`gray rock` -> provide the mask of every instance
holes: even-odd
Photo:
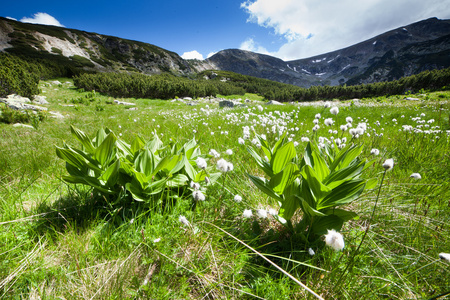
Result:
[[[48,104],[50,103],[46,100],[46,96],[41,96],[38,95],[37,97],[36,95],[34,99],[33,102],[34,103],[42,105]]]
[[[58,119],[63,119],[64,117],[61,113],[57,112],[53,112],[51,111],[49,112],[50,116],[50,117]]]
[[[235,107],[235,102],[228,100],[224,100],[219,102],[219,107],[228,107],[232,108]]]
[[[273,100],[271,100],[267,102],[266,105],[284,105],[283,103]]]
[[[132,107],[127,110],[129,110],[134,111],[139,109],[136,107]]]
[[[414,101],[420,101],[420,99],[411,97],[407,97],[408,98],[404,98],[407,100]]]
[[[27,104],[31,102],[28,98],[19,96],[17,95],[10,95],[6,98],[0,98],[0,102],[4,103],[9,107],[16,110],[31,110],[38,111],[36,110],[45,111],[48,109],[45,107],[43,107],[35,105]]]
[[[135,103],[125,102],[117,100],[114,100],[114,104],[115,103],[119,105],[123,105],[130,106],[136,105]]]
[[[30,125],[20,123],[16,123],[12,125],[14,126],[12,127],[20,127],[29,128],[33,129],[34,127]]]

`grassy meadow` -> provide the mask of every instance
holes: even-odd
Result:
[[[267,106],[257,95],[237,96],[251,101],[244,106],[227,109],[210,100],[198,100],[194,106],[181,101],[146,99],[118,99],[135,103],[136,111],[127,106],[113,104],[114,98],[76,89],[70,80],[62,78],[62,85],[40,82],[41,94],[47,97],[49,111],[60,113],[64,118],[48,117],[31,129],[0,123],[0,299],[342,299],[444,299],[450,290],[450,261],[439,260],[439,253],[450,253],[450,91],[332,102],[340,111],[333,115],[322,101]],[[67,172],[64,161],[56,156],[55,147],[67,144],[80,149],[80,144],[71,133],[71,124],[93,138],[100,128],[108,128],[129,144],[137,134],[147,141],[156,133],[163,143],[178,142],[183,144],[195,137],[202,154],[207,155],[212,148],[233,165],[233,170],[222,174],[215,184],[207,187],[204,201],[193,202],[191,196],[178,199],[168,210],[144,209],[136,202],[114,211],[86,185],[66,183],[61,179]],[[264,174],[248,151],[248,145],[256,149],[255,132],[264,136],[272,146],[284,131],[294,144],[297,154],[302,157],[308,139],[322,145],[346,138],[346,144],[363,144],[361,158],[371,162],[362,177],[378,179],[376,187],[366,190],[354,201],[344,207],[360,216],[345,223],[340,231],[345,241],[344,250],[337,251],[325,245],[324,238],[306,241],[286,228],[271,213],[279,210],[279,204],[256,187],[246,174],[260,176]],[[357,137],[339,127],[348,123],[349,116],[355,129],[360,122],[366,124],[365,130]],[[385,173],[382,163],[392,157],[395,167]],[[215,165],[219,158],[210,154],[208,165]],[[296,222],[302,219],[302,213],[298,210],[291,219]],[[320,128],[313,132],[315,117]],[[414,173],[420,173],[420,179],[409,177]],[[333,122],[328,127],[325,122],[329,117]],[[404,100],[413,96],[420,100]],[[376,156],[372,149],[380,150]]]

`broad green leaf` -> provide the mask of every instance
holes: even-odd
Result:
[[[189,179],[186,175],[182,174],[176,174],[176,175],[172,177],[168,180],[167,181],[166,185],[169,187],[179,187],[185,185],[189,180]]]
[[[95,159],[100,163],[102,167],[105,167],[109,162],[112,158],[113,156],[116,152],[116,142],[117,138],[115,137],[114,133],[111,132],[96,149],[94,155]]]
[[[292,160],[296,155],[295,147],[294,146],[292,142],[288,142],[290,143],[285,144],[275,151],[274,150],[273,155],[271,161],[273,173],[276,174],[283,170],[289,162],[293,161]]]
[[[308,165],[314,168],[314,159],[312,155],[313,149],[312,151],[312,146],[311,142],[308,142],[304,153],[303,160],[306,166],[307,165]]]
[[[183,155],[179,154],[181,155],[175,155],[169,158],[168,162],[165,165],[162,169],[165,173],[173,173],[172,170],[177,166],[180,161],[182,161]]]
[[[197,145],[195,138],[194,136],[194,138],[190,140],[183,145],[183,147],[185,154],[188,159],[191,159],[193,153]]]
[[[144,173],[147,177],[151,176],[154,173],[155,163],[153,154],[147,149],[145,147],[139,154],[136,159],[134,164],[137,171],[140,172]]]
[[[303,198],[299,197],[297,197],[299,201],[299,204],[302,209],[303,213],[304,213],[310,217],[320,216],[320,217],[325,216],[327,216],[323,213],[310,206]]]
[[[140,150],[145,146],[145,141],[139,136],[135,136],[135,138],[134,138],[130,148],[131,153],[134,154]]]
[[[80,130],[72,126],[70,126],[72,134],[76,137],[78,141],[80,141],[83,146],[86,150],[87,152],[93,154],[95,150],[91,141],[87,135],[83,132]]]
[[[58,147],[56,147],[56,153],[58,157],[64,160],[71,165],[77,168],[82,169],[86,167],[87,165],[86,160],[79,154],[74,151],[69,149],[65,149]]]
[[[191,180],[194,180],[197,176],[197,172],[192,165],[186,156],[183,156],[183,158],[182,162],[187,175],[188,175]]]
[[[134,200],[141,202],[143,202],[147,201],[149,197],[144,194],[141,189],[137,188],[136,186],[131,183],[127,183],[126,182],[125,187],[131,194]]]
[[[339,154],[330,166],[330,170],[333,171],[341,169],[346,167],[356,158],[361,154],[363,146],[354,145],[349,148],[345,149],[346,150],[342,149],[339,153]]]
[[[159,139],[158,135],[154,134],[153,139],[148,142],[146,146],[152,153],[156,153],[159,149],[160,150],[163,145],[163,142]]]
[[[320,182],[316,173],[313,168],[309,165],[305,165],[301,171],[301,175],[303,176],[303,180],[307,181],[309,187],[316,201],[317,202],[318,202],[328,194],[331,192],[331,189],[325,185]]]
[[[145,193],[151,195],[161,193],[167,182],[167,178],[163,178],[163,179],[152,181],[144,191]]]
[[[323,182],[323,181],[330,173],[330,171],[326,162],[324,158],[320,152],[318,151],[314,151],[313,150],[312,155],[314,162],[314,169],[318,178],[319,181]]]
[[[106,182],[108,186],[114,186],[116,183],[119,177],[120,161],[118,158],[114,163],[110,165],[100,178],[102,180]]]
[[[345,222],[349,220],[355,220],[359,219],[359,216],[354,212],[336,208],[331,208],[333,209],[327,209],[322,211],[327,215],[335,215],[342,219]]]
[[[377,186],[378,182],[379,181],[375,178],[372,178],[366,181],[365,189],[373,189]]]
[[[277,200],[282,201],[283,199],[277,194],[276,194],[270,186],[269,181],[264,178],[259,177],[248,174],[247,175],[252,182],[263,192],[269,196]]]
[[[353,179],[355,180],[348,181],[333,189],[333,191],[317,204],[317,209],[321,209],[329,207],[332,207],[349,203],[355,200],[360,196],[363,191],[365,187],[365,180],[361,179]]]
[[[78,183],[88,185],[96,189],[101,192],[109,194],[113,194],[116,192],[109,189],[103,185],[102,184],[98,179],[94,177],[84,176],[82,177],[70,175],[66,175],[62,176],[62,178],[65,182],[77,184]]]
[[[328,216],[317,218],[314,221],[311,228],[312,232],[317,235],[322,235],[326,234],[328,230],[334,229],[338,231],[340,230],[344,222],[341,218],[336,215],[328,215]]]
[[[282,171],[278,173],[270,179],[270,185],[276,193],[281,194],[283,194],[284,190],[285,190],[286,186],[290,185],[299,175],[299,170],[297,166],[293,163],[289,163]]]
[[[97,131],[96,138],[94,140],[93,144],[95,147],[96,148],[100,146],[100,145],[106,137],[107,136],[104,129],[102,128],[101,128]]]
[[[116,142],[117,150],[120,150],[119,153],[121,156],[126,158],[130,161],[133,161],[134,157],[134,151],[132,154],[130,145],[119,138]]]
[[[364,168],[364,162],[360,162],[359,160],[355,159],[353,163],[346,167],[330,173],[329,176],[322,182],[331,188],[334,188],[339,185],[343,182],[348,181],[356,177],[360,176]]]
[[[252,156],[255,160],[258,166],[270,177],[272,177],[274,173],[273,172],[271,168],[269,163],[262,158],[262,157],[257,154],[255,150],[251,147],[247,147],[247,150]]]
[[[281,137],[279,137],[271,151],[273,155],[274,154],[275,154],[280,147],[284,145],[285,145],[287,132],[288,131],[284,131]],[[271,160],[272,162],[272,159]]]
[[[282,203],[279,212],[279,216],[287,220],[290,220],[296,211],[299,206],[299,199],[295,197],[287,197]]]

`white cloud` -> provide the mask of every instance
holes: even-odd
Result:
[[[253,38],[249,38],[242,42],[241,44],[239,48],[239,49],[244,50],[250,51],[262,54],[266,54],[270,55],[270,53],[263,47],[256,42],[255,42]]]
[[[218,52],[210,52],[207,56],[207,58],[209,58],[217,53]]]
[[[202,60],[204,59],[202,54],[195,50],[189,52],[185,52],[180,56],[184,59],[193,59]]]
[[[35,14],[34,14],[32,18],[23,17],[20,21],[24,23],[29,23],[47,25],[51,25],[61,27],[66,27],[60,23],[57,19],[50,15],[46,13],[39,12]]]
[[[450,18],[450,0],[430,0],[426,1],[420,0],[366,0],[362,1],[346,0],[301,0],[255,0],[242,3],[241,7],[250,15],[248,21],[273,30],[276,34],[284,37],[287,41],[274,55],[283,59],[297,59],[321,54],[343,48],[373,37],[386,31],[424,19],[434,17],[445,19]]]
[[[17,21],[17,19],[10,17],[7,16],[6,19],[8,19],[12,20]]]

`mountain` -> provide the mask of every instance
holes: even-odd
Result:
[[[175,53],[150,44],[99,34],[53,26],[24,23],[0,17],[0,50],[16,55],[53,61],[76,68],[82,68],[88,71],[127,71],[154,74],[166,72],[183,75],[188,75],[195,72],[184,59]]]
[[[389,31],[370,39],[346,48],[309,58],[287,61],[270,56],[237,49],[224,50],[203,61],[185,60],[175,53],[150,44],[89,32],[52,26],[23,23],[0,17],[0,50],[31,59],[36,59],[77,70],[94,71],[137,72],[147,74],[157,74],[166,72],[187,77],[205,70],[217,70],[228,71],[295,85],[303,87],[326,85],[349,85],[393,80],[418,73],[424,70],[450,68],[450,20],[428,19]]]
[[[209,68],[230,71],[305,87],[313,85],[331,85],[368,83],[382,81],[388,81],[419,73],[424,70],[445,68],[450,67],[450,20],[440,20],[435,17],[392,30],[360,43],[343,49],[312,57],[298,60],[286,61],[266,55],[235,49],[230,49],[221,51],[204,61],[194,66],[198,69],[203,70]]]

